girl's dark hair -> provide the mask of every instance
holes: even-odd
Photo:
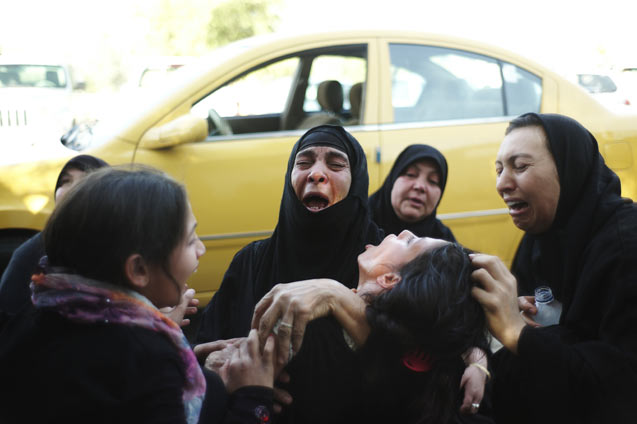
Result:
[[[42,234],[49,265],[63,267],[86,277],[121,285],[129,285],[124,272],[124,262],[131,254],[138,253],[150,264],[160,265],[169,277],[168,266],[168,257],[184,236],[187,205],[187,196],[183,186],[162,172],[150,167],[128,167],[103,168],[88,175],[72,188],[52,213]]]
[[[487,353],[488,345],[485,315],[481,306],[471,295],[473,284],[471,274],[473,270],[467,250],[457,244],[448,244],[421,255],[404,266],[400,272],[402,280],[392,289],[382,293],[373,299],[366,309],[366,315],[371,328],[369,339],[361,350],[362,361],[368,362],[364,368],[370,370],[369,377],[376,387],[383,384],[385,393],[392,393],[385,401],[394,405],[386,405],[393,410],[405,411],[405,418],[408,422],[429,423],[446,423],[459,407],[457,403],[460,387],[460,380],[465,368],[462,355],[473,347],[480,347]],[[415,372],[405,366],[403,360],[405,354],[412,351],[421,352],[431,358],[432,369],[427,372]]]

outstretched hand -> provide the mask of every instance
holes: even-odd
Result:
[[[470,254],[472,263],[477,269],[472,273],[472,277],[480,284],[472,289],[472,295],[483,307],[491,333],[509,350],[516,353],[520,334],[526,324],[520,313],[518,305],[517,286],[517,281],[504,264],[498,257],[484,254]]]
[[[190,324],[190,319],[184,316],[196,314],[199,303],[199,300],[195,298],[195,290],[187,287],[181,298],[181,302],[177,305],[173,307],[169,307],[161,308],[160,311],[176,323],[181,327],[186,326]]]

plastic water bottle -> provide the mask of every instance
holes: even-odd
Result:
[[[533,317],[534,321],[543,326],[548,326],[558,324],[560,319],[562,308],[562,304],[554,298],[551,288],[544,286],[540,286],[535,289],[535,304],[537,308],[537,314]]]

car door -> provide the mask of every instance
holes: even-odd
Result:
[[[228,74],[225,79],[212,87],[191,97],[191,114],[208,119],[210,132],[205,141],[177,146],[168,151],[137,152],[139,162],[158,159],[144,158],[144,155],[170,155],[164,161],[172,161],[173,173],[186,184],[194,211],[199,223],[197,231],[208,251],[201,259],[199,269],[192,282],[205,302],[218,287],[233,255],[242,247],[251,241],[268,237],[276,225],[288,158],[294,144],[305,131],[295,126],[304,118],[321,112],[317,99],[317,88],[321,81],[338,79],[344,88],[343,97],[347,97],[347,87],[359,82],[369,85],[369,67],[375,66],[375,58],[369,55],[369,42],[340,40],[335,42],[312,43],[311,48],[296,44],[294,49],[279,47],[280,55],[262,51],[246,58],[246,64],[234,74]],[[368,155],[373,155],[379,144],[377,132],[363,130],[350,127]],[[343,122],[349,118],[349,105],[345,100],[341,111]]]
[[[540,77],[498,57],[481,54],[457,46],[447,47],[439,43],[400,39],[388,39],[382,50],[386,56],[383,79],[383,94],[392,101],[384,103],[381,143],[381,175],[385,176],[391,168],[394,159],[407,145],[419,143],[432,145],[444,153],[450,169],[447,184],[438,211],[438,217],[451,228],[459,242],[475,250],[497,255],[510,264],[522,234],[512,223],[505,206],[496,192],[494,161],[508,121],[513,117],[525,112],[539,112],[542,98],[542,81]]]

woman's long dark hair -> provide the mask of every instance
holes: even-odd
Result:
[[[163,172],[150,167],[136,165],[132,167],[105,168],[92,172],[71,189],[55,209],[42,233],[49,265],[64,268],[89,278],[126,286],[128,282],[124,272],[124,261],[133,253],[139,253],[148,263],[160,265],[171,279],[168,267],[169,256],[184,236],[188,200],[184,187]]]
[[[423,254],[405,265],[400,272],[402,280],[393,289],[382,293],[373,299],[365,312],[371,328],[370,338],[361,350],[361,357],[369,371],[368,377],[376,388],[383,387],[385,408],[403,411],[408,422],[427,423],[446,423],[457,410],[461,376],[465,368],[462,355],[472,347],[479,347],[488,352],[486,321],[482,307],[470,294],[474,284],[471,278],[472,267],[467,250],[456,244],[449,244]],[[403,358],[410,352],[419,352],[430,358],[431,368],[428,372],[416,372],[404,365]]]

